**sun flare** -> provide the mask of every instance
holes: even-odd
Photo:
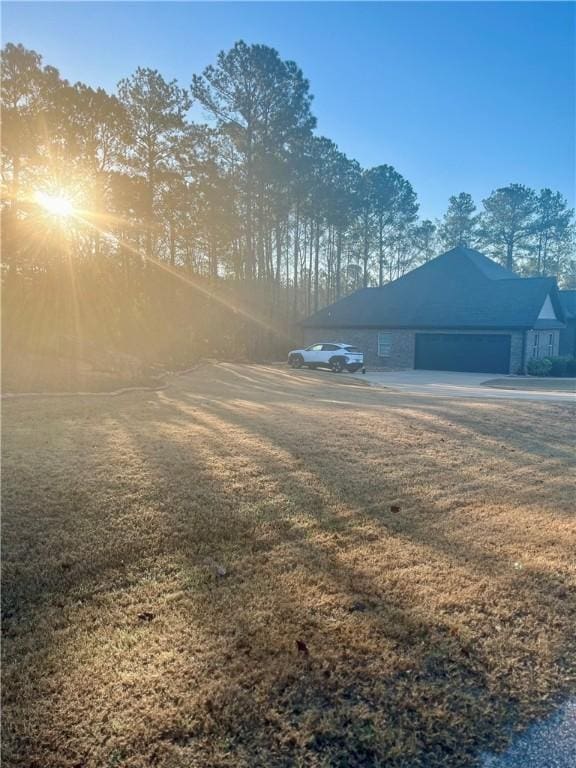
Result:
[[[74,212],[74,207],[71,201],[66,196],[59,194],[51,194],[41,191],[37,191],[35,194],[35,200],[45,211],[54,216],[62,218],[70,217]]]

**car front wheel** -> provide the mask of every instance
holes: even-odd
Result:
[[[302,355],[296,354],[298,355],[291,355],[289,359],[289,365],[293,368],[297,368],[295,369],[301,368],[304,362]]]

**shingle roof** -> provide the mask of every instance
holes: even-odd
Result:
[[[565,316],[568,320],[576,317],[576,290],[560,290],[559,293],[560,302],[563,308]]]
[[[478,251],[471,249],[460,247],[447,252],[444,256],[455,252],[459,257],[464,254],[467,259],[471,262],[487,277],[494,280],[507,279],[518,279],[518,275],[502,266]]]
[[[362,289],[323,309],[303,322],[306,327],[331,328],[374,327],[409,328],[533,328],[547,296],[549,294],[560,320],[564,320],[554,278],[521,278],[476,251],[458,246],[383,287]],[[563,322],[551,321],[545,321],[547,327],[562,327]]]

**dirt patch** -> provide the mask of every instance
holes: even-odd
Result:
[[[439,768],[475,765],[480,752],[503,744],[512,726],[545,713],[552,698],[575,688],[576,546],[572,480],[574,410],[569,406],[534,402],[429,400],[344,384],[337,376],[237,365],[218,365],[173,380],[163,392],[128,394],[121,398],[50,398],[4,402],[3,506],[3,765],[42,768],[269,766]]]

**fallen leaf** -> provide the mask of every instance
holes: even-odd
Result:
[[[299,653],[303,654],[305,656],[309,656],[309,651],[307,646],[305,642],[297,639],[296,642],[297,649]]]

